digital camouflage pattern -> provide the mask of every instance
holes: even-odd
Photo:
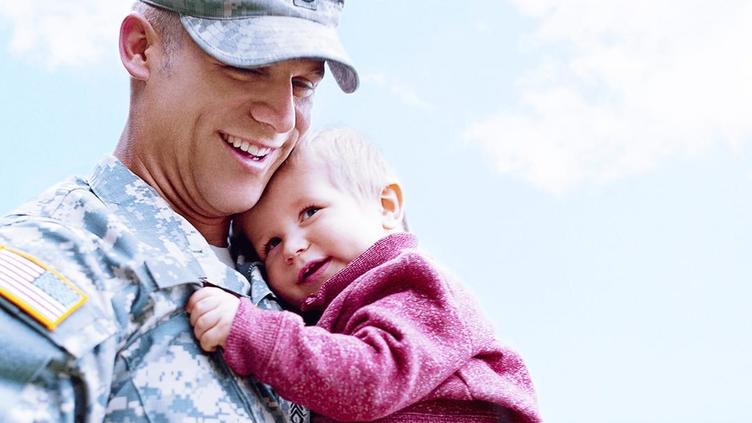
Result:
[[[146,3],[182,14],[196,17],[218,19],[228,19],[258,16],[283,16],[298,17],[328,25],[336,26],[344,4],[344,0],[140,0]]]
[[[209,55],[228,65],[244,68],[251,68],[291,59],[309,58],[325,60],[339,86],[347,93],[355,92],[359,84],[358,75],[340,40],[336,30],[345,0],[141,0],[142,2],[181,14],[181,23],[195,43]]]
[[[0,220],[0,244],[32,255],[56,270],[88,295],[90,299],[51,332],[0,295],[0,421],[84,421],[155,422],[168,421],[267,422],[308,421],[308,413],[278,398],[266,385],[233,376],[219,353],[204,354],[194,338],[184,307],[189,296],[206,281],[243,296],[250,294],[251,300],[263,308],[279,308],[256,267],[245,265],[248,279],[219,262],[201,234],[173,210],[156,192],[113,157],[99,163],[90,179],[78,178],[58,186]]]

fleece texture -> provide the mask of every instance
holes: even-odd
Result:
[[[316,326],[307,326],[299,315],[289,312],[275,312],[258,309],[246,299],[242,299],[225,346],[224,356],[231,368],[240,375],[252,375],[276,389],[284,398],[308,407],[315,413],[313,421],[450,422],[540,422],[533,386],[524,363],[518,354],[503,345],[495,338],[493,328],[482,316],[477,305],[461,286],[417,249],[417,241],[411,234],[399,233],[383,238],[326,282],[317,294],[304,301],[302,311],[322,311]]]

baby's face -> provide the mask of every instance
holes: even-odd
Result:
[[[285,168],[273,178],[257,205],[240,217],[241,228],[265,264],[271,288],[288,303],[298,308],[305,299],[317,292],[323,283],[381,238],[387,234],[382,222],[381,204],[378,197],[367,203],[333,186],[326,167],[302,158],[293,165]]]

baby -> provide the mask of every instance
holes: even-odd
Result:
[[[524,363],[516,353],[501,345],[476,305],[460,285],[418,249],[415,236],[405,231],[403,191],[379,152],[349,129],[333,129],[303,140],[275,174],[257,205],[239,217],[237,223],[265,265],[270,287],[292,311],[265,311],[218,288],[202,288],[191,297],[187,306],[200,346],[209,352],[221,346],[228,365],[239,375],[252,375],[276,389],[283,397],[312,409],[315,422],[378,420],[388,422],[540,422],[534,390]],[[307,326],[300,314],[314,315],[315,325]]]

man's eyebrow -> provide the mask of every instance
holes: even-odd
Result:
[[[221,62],[216,62],[220,67],[227,70],[241,74],[262,74],[267,72],[267,66],[263,66],[248,68],[244,68],[232,65],[225,64]]]
[[[324,78],[325,74],[325,70],[324,61],[319,61],[318,63],[312,64],[308,72],[309,72],[322,79]]]
[[[265,65],[249,68],[243,68],[218,62],[218,64],[232,71],[240,73],[257,74],[268,74],[272,65]],[[325,61],[318,61],[309,65],[309,68],[304,70],[301,74],[312,74],[318,78],[323,79],[325,75]]]

